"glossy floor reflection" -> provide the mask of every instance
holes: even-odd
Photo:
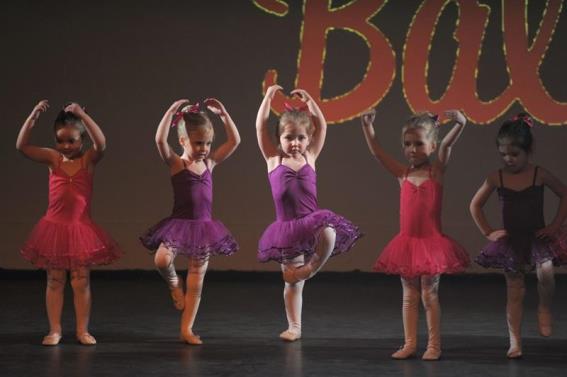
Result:
[[[94,301],[91,330],[100,344],[93,347],[80,346],[74,339],[72,303],[69,289],[64,316],[64,339],[59,347],[44,347],[39,344],[47,328],[43,304],[44,283],[40,273],[9,272],[0,271],[0,291],[2,299],[0,313],[0,376],[7,376],[326,376],[531,376],[560,376],[567,372],[567,278],[559,275],[557,282],[554,335],[546,339],[538,337],[535,318],[536,291],[534,278],[529,278],[524,325],[524,359],[514,361],[506,360],[507,338],[504,314],[504,285],[502,276],[475,276],[445,277],[441,283],[443,358],[440,362],[424,362],[419,359],[400,361],[390,360],[389,355],[402,343],[402,328],[400,312],[401,288],[397,278],[373,274],[352,273],[348,274],[324,273],[308,282],[305,291],[303,340],[291,344],[280,341],[277,336],[285,326],[282,298],[282,285],[277,274],[214,272],[208,274],[201,308],[195,329],[206,343],[201,346],[187,346],[178,341],[178,314],[170,303],[167,288],[152,272],[98,272],[92,278]],[[422,317],[420,324],[420,353],[425,347],[425,324]]]

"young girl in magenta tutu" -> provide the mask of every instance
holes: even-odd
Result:
[[[490,241],[481,251],[475,262],[484,267],[500,268],[504,270],[507,287],[507,303],[506,308],[510,345],[507,355],[510,359],[522,357],[521,332],[521,323],[523,311],[523,300],[525,293],[524,276],[526,272],[535,268],[538,280],[539,304],[537,313],[540,335],[550,337],[552,330],[551,306],[554,287],[554,277],[553,264],[567,264],[567,234],[564,228],[560,228],[567,215],[567,187],[544,168],[531,164],[530,159],[533,148],[532,120],[525,112],[503,123],[497,135],[496,144],[505,166],[491,173],[473,197],[470,207],[472,216],[483,235]],[[503,229],[495,229],[490,226],[483,212],[483,207],[495,189],[501,203]],[[558,211],[550,225],[545,225],[543,210],[544,186],[548,187],[561,199]]]
[[[22,255],[34,265],[47,271],[46,305],[50,329],[49,334],[43,338],[42,345],[58,345],[62,336],[61,317],[64,299],[64,290],[67,277],[66,270],[70,270],[76,317],[76,338],[82,345],[96,345],[96,340],[88,331],[91,304],[90,271],[91,266],[111,263],[121,255],[116,243],[90,219],[90,213],[94,168],[103,156],[106,142],[102,131],[92,118],[77,103],[70,103],[59,113],[55,121],[55,149],[33,146],[29,141],[31,132],[41,113],[46,112],[49,106],[47,100],[42,100],[35,107],[23,125],[18,136],[16,147],[25,156],[33,161],[49,165],[49,202],[47,212],[34,228],[21,250]],[[84,150],[85,130],[93,144],[91,148]]]
[[[344,218],[330,211],[318,208],[317,197],[315,163],[324,145],[327,128],[325,119],[319,107],[307,92],[301,89],[292,91],[306,106],[297,110],[287,103],[287,109],[282,115],[276,128],[277,145],[273,141],[267,124],[270,112],[271,102],[276,92],[283,89],[279,86],[275,85],[268,88],[257,115],[256,126],[259,146],[267,164],[268,175],[276,212],[276,221],[268,226],[259,241],[258,258],[260,262],[275,261],[281,264],[285,283],[284,292],[284,300],[289,328],[280,334],[280,338],[287,341],[294,341],[301,338],[301,325],[302,293],[305,281],[315,275],[331,256],[347,252],[361,235],[357,227]]]
[[[237,128],[222,103],[215,99],[206,99],[203,104],[222,120],[227,136],[227,141],[215,150],[211,151],[214,134],[213,126],[206,112],[198,105],[187,105],[188,100],[177,100],[165,113],[158,127],[155,140],[160,156],[169,168],[174,194],[174,204],[172,214],[148,230],[140,239],[145,247],[155,252],[155,266],[168,285],[176,308],[183,311],[181,321],[181,339],[188,344],[202,344],[200,337],[192,332],[200,301],[204,278],[210,255],[230,255],[237,251],[238,246],[234,238],[222,223],[212,218],[212,170],[231,155],[240,143],[240,138]],[[177,255],[182,255],[188,258],[187,288],[185,293],[183,281],[178,277],[175,269],[174,260]],[[179,142],[184,150],[181,156],[174,152],[167,142],[170,128],[176,126]]]
[[[425,309],[429,336],[426,350],[422,358],[426,360],[438,360],[441,355],[440,324],[440,307],[438,297],[440,274],[464,271],[469,262],[468,254],[459,244],[441,232],[441,213],[443,186],[443,180],[453,145],[462,133],[466,120],[460,112],[455,110],[447,111],[445,115],[456,123],[438,146],[437,141],[439,123],[436,116],[429,113],[417,113],[407,121],[402,130],[402,148],[409,165],[402,164],[387,154],[377,140],[373,126],[376,111],[372,110],[362,115],[361,119],[364,134],[371,152],[378,160],[400,182],[400,232],[385,248],[377,260],[374,269],[381,272],[400,275],[403,289],[403,300],[402,311],[404,330],[404,345],[391,356],[395,359],[404,359],[415,356],[417,345],[418,308],[420,295]],[[437,158],[432,162],[431,157],[437,151]]]

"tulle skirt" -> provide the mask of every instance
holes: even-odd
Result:
[[[230,255],[234,253],[238,250],[238,244],[227,228],[219,221],[210,219],[208,220],[176,218],[165,218],[154,226],[147,230],[140,238],[143,245],[148,249],[155,252],[162,243],[176,255],[181,255],[201,259],[205,259],[212,255]]]
[[[38,268],[49,269],[63,269],[67,270],[98,265],[103,265],[111,263],[120,257],[122,253],[117,244],[105,231],[89,220],[77,221],[69,223],[52,221],[44,217],[36,225],[21,250],[22,256]]]
[[[395,238],[390,241],[384,249],[374,265],[374,271],[383,272],[389,274],[397,274],[409,278],[425,275],[435,275],[445,273],[456,273],[464,271],[470,262],[469,257],[466,251],[462,246],[452,239],[444,235],[440,234],[429,237],[413,237],[399,233]]]
[[[349,220],[328,210],[320,209],[303,217],[286,221],[277,221],[269,225],[264,232],[259,241],[259,245],[257,258],[261,262],[276,261],[279,263],[283,263],[292,259],[300,255],[304,255],[308,259],[312,256],[315,251],[319,231],[326,227],[332,227],[336,232],[336,240],[334,249],[331,256],[335,256],[349,251],[354,244],[362,235],[357,226],[353,225]]]
[[[496,241],[488,243],[481,251],[475,262],[484,267],[489,268],[497,268],[502,269],[507,272],[522,272],[533,270],[536,265],[548,261],[553,261],[553,265],[563,265],[567,264],[567,228],[562,228],[551,241],[548,241],[536,238],[532,233],[516,234],[512,236],[504,237]]]

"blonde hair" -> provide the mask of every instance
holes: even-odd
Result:
[[[419,112],[411,116],[405,123],[402,129],[401,140],[403,145],[405,134],[420,129],[424,130],[427,138],[434,143],[437,143],[438,139],[438,131],[439,123],[435,114],[428,112]]]
[[[297,109],[293,109],[284,112],[280,118],[278,126],[276,128],[276,137],[279,144],[279,139],[285,125],[292,123],[299,126],[300,125],[305,126],[308,136],[311,136],[313,132],[313,127],[309,113],[309,112],[302,110]]]
[[[196,131],[205,130],[214,133],[214,129],[211,121],[206,112],[201,111],[199,112],[184,112],[182,119],[178,122],[177,127],[178,138],[184,137],[188,138],[188,133]]]

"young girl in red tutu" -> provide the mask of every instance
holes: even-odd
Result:
[[[43,338],[43,345],[57,345],[62,338],[61,316],[64,299],[64,289],[67,277],[66,270],[70,270],[76,316],[76,338],[82,345],[96,345],[96,340],[88,331],[91,302],[90,279],[90,267],[94,265],[108,264],[118,258],[121,254],[115,242],[90,219],[90,206],[95,165],[102,159],[105,148],[105,138],[101,130],[91,117],[76,103],[67,104],[56,118],[54,127],[56,144],[54,149],[35,146],[29,143],[30,134],[40,114],[48,110],[48,100],[43,100],[38,103],[23,125],[18,136],[16,148],[28,158],[49,166],[49,203],[46,215],[37,224],[21,250],[22,255],[36,266],[47,270],[46,305],[50,328],[49,334]],[[85,130],[94,145],[85,151],[84,146]]]
[[[297,109],[286,103],[287,109],[282,115],[276,128],[276,143],[274,143],[267,125],[272,99],[278,90],[283,90],[280,86],[275,85],[268,88],[257,115],[256,124],[258,143],[267,164],[268,176],[276,211],[276,221],[268,226],[259,240],[258,258],[260,262],[275,261],[281,264],[285,283],[284,300],[289,328],[279,335],[283,340],[294,341],[301,338],[302,292],[305,280],[314,276],[331,256],[347,252],[361,235],[357,227],[346,219],[328,210],[318,208],[317,197],[315,163],[324,145],[327,128],[325,119],[319,107],[306,91],[299,89],[292,91],[307,106]]]
[[[183,311],[181,321],[181,339],[188,344],[202,344],[200,337],[192,332],[200,301],[204,278],[210,255],[230,255],[237,251],[238,245],[226,227],[219,221],[212,219],[212,170],[231,155],[240,143],[240,138],[237,128],[222,103],[215,99],[206,99],[204,104],[210,111],[219,116],[223,123],[227,136],[227,141],[215,150],[211,151],[214,134],[213,126],[207,114],[199,105],[188,105],[188,100],[177,100],[165,113],[158,127],[155,140],[160,156],[169,168],[174,194],[174,207],[171,215],[150,228],[140,239],[145,247],[155,252],[154,261],[159,272],[168,285],[176,308]],[[177,275],[173,261],[177,255],[185,255],[188,259],[187,289],[185,293],[183,281]],[[176,127],[179,141],[183,149],[182,155],[178,155],[167,143],[170,127]]]
[[[525,113],[521,113],[513,118],[503,123],[497,136],[496,144],[505,166],[490,174],[473,198],[470,207],[471,213],[478,227],[490,242],[482,249],[475,261],[483,267],[500,268],[504,270],[507,287],[507,303],[506,307],[510,346],[507,355],[510,359],[522,357],[521,332],[521,324],[525,291],[524,275],[528,271],[535,269],[537,274],[538,282],[539,304],[537,313],[540,335],[550,337],[552,330],[551,304],[554,290],[554,276],[553,265],[567,264],[567,231],[561,226],[567,216],[567,187],[544,168],[533,165],[530,161],[533,145],[533,137],[531,131],[533,120]],[[494,229],[489,225],[482,208],[495,189],[501,204],[503,229]],[[556,216],[549,225],[545,225],[543,209],[544,187],[549,187],[561,200]]]
[[[446,111],[446,116],[456,123],[438,146],[437,139],[439,123],[436,116],[429,113],[417,113],[407,121],[402,130],[402,148],[409,165],[402,164],[387,154],[377,140],[373,126],[376,111],[372,110],[362,115],[361,119],[364,134],[371,152],[378,160],[400,182],[400,232],[385,248],[377,260],[374,269],[381,272],[400,275],[403,289],[403,300],[402,311],[404,330],[404,345],[391,356],[395,359],[404,359],[415,356],[417,345],[418,308],[420,295],[425,309],[429,336],[426,350],[421,359],[426,360],[438,360],[441,355],[440,324],[440,307],[438,297],[439,280],[442,273],[453,273],[463,271],[470,262],[467,253],[458,243],[443,234],[441,228],[441,211],[444,173],[454,144],[462,132],[466,122],[464,116],[457,110]],[[431,157],[437,151],[437,158],[432,161]]]

